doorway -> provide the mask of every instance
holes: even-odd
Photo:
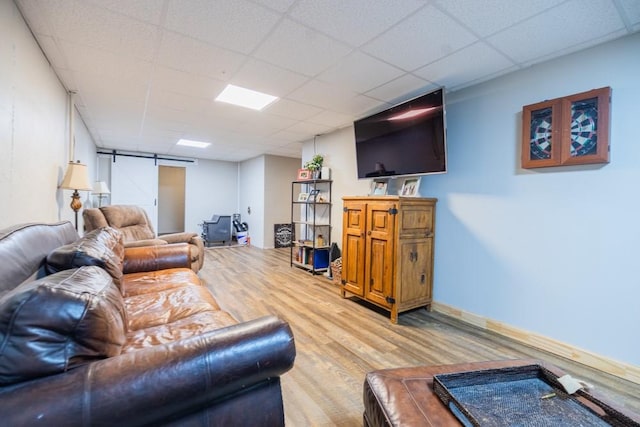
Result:
[[[186,168],[182,167],[166,166],[159,166],[158,173],[158,226],[157,235],[181,232],[185,230],[185,196]]]

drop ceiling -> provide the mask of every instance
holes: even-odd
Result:
[[[15,0],[45,54],[66,89],[73,92],[77,110],[99,148],[238,162],[264,154],[300,157],[303,142],[351,124],[354,120],[441,86],[453,91],[560,56],[640,31],[640,0],[173,0]],[[213,101],[228,83],[278,96],[279,100],[260,112]],[[174,145],[181,138],[212,143],[204,150]]]

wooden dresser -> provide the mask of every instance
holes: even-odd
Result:
[[[398,313],[423,306],[430,310],[432,300],[435,206],[438,199],[394,196],[372,196],[370,197],[343,197],[343,233],[341,294],[343,298],[349,293],[385,309],[390,311],[392,324],[398,322]]]

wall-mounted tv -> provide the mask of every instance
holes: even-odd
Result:
[[[397,105],[386,110],[354,122],[354,128],[358,179],[370,178],[445,173],[447,169],[446,152],[446,133],[444,87]]]

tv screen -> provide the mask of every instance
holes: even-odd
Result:
[[[444,95],[444,88],[434,91],[397,105],[381,112],[354,122],[354,126],[358,179],[440,173],[446,172],[446,133]]]

